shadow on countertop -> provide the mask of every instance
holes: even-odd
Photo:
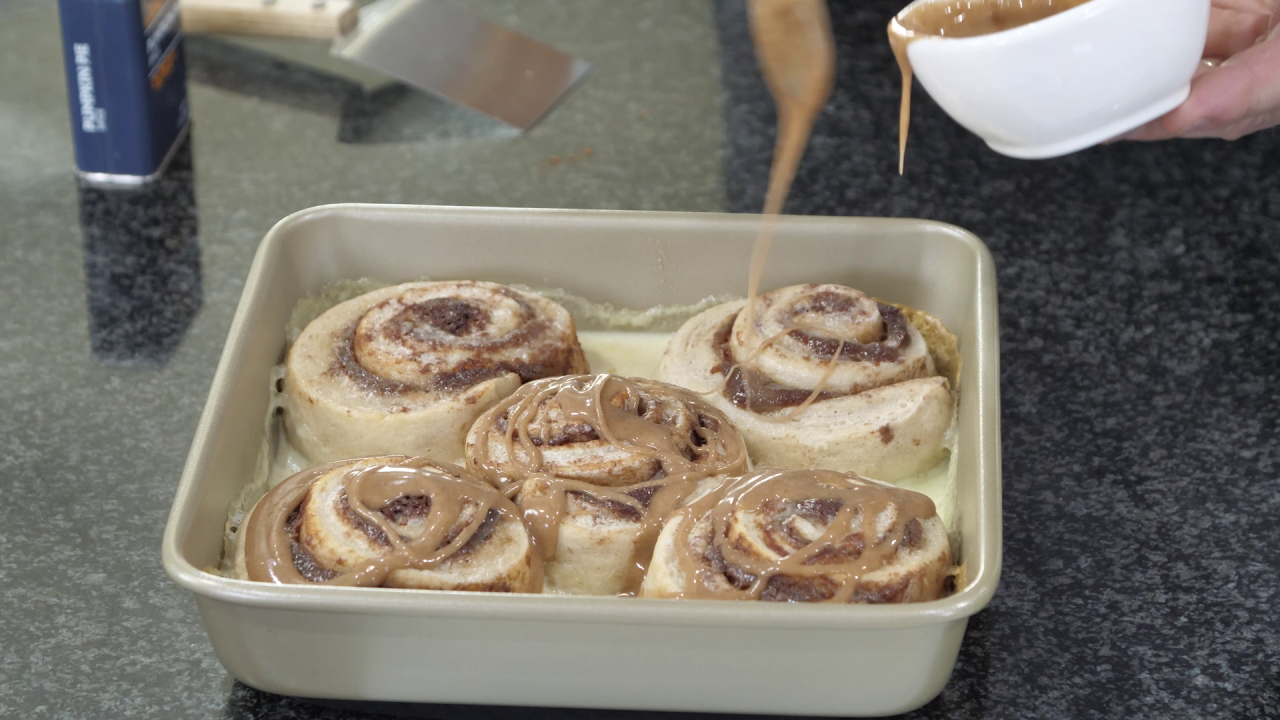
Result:
[[[202,305],[199,223],[194,186],[191,138],[185,139],[164,175],[143,187],[104,188],[81,185],[78,190],[92,358],[102,365],[118,367],[155,367],[164,365],[174,354]]]
[[[299,62],[282,59],[260,49],[237,44],[214,36],[189,36],[186,41],[189,82],[217,87],[225,91],[333,117],[337,125],[337,140],[342,143],[364,144],[436,141],[515,136],[519,131],[473,110],[456,105],[392,80],[368,89],[354,81]],[[320,44],[314,52],[322,55],[326,52]]]

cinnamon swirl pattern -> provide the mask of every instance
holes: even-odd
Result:
[[[699,481],[721,473],[740,473],[748,470],[746,448],[737,432],[716,408],[683,389],[655,381],[609,375],[580,375],[532,381],[485,413],[470,430],[466,448],[468,468],[514,496],[546,562],[546,590],[577,594],[610,595],[632,593],[638,588],[654,540],[667,513],[691,492]]]
[[[674,512],[659,535],[651,564],[640,593],[644,597],[751,600],[787,602],[890,603],[927,601],[940,598],[955,590],[955,573],[947,534],[928,496],[832,470],[770,470],[728,480]]]
[[[837,285],[802,285],[776,290],[758,297],[753,324],[745,300],[717,306],[689,320],[672,339],[658,369],[658,379],[707,393],[707,400],[723,411],[745,437],[753,460],[760,466],[835,469],[893,482],[929,470],[946,456],[944,441],[955,409],[949,380],[940,376],[926,339],[902,310],[876,301],[857,290]],[[951,336],[936,320],[927,326],[932,334]]]
[[[459,462],[467,429],[484,410],[531,379],[588,371],[570,314],[554,302],[490,282],[457,281],[407,284],[381,289],[337,305],[307,325],[288,352],[284,385],[285,427],[295,446],[313,462],[386,454],[404,454]]]
[[[260,582],[503,592],[540,592],[542,562],[522,524],[516,506],[494,488],[467,475],[462,468],[419,458],[388,456],[336,462],[306,470],[281,482],[260,500],[247,519],[237,546],[236,577]]]

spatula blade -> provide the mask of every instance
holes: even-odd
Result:
[[[591,69],[589,64],[533,39],[461,9],[444,0],[385,0],[362,8],[357,29],[334,44],[333,54],[372,68],[425,91],[487,114],[522,130],[528,130]]]

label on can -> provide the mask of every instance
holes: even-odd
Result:
[[[185,131],[189,118],[186,94],[185,68],[178,0],[59,0],[68,88],[77,166],[83,175],[106,181],[139,182],[156,175]]]

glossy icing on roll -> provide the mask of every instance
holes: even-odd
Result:
[[[612,546],[624,565],[611,571],[617,576],[601,585],[590,584],[596,594],[635,591],[664,516],[691,492],[698,481],[717,474],[743,472],[748,468],[747,452],[741,437],[719,411],[689,391],[656,381],[607,375],[579,375],[533,381],[488,411],[473,427],[467,442],[467,466],[517,498],[526,524],[548,562],[564,562],[566,552],[577,549],[560,547],[567,530],[566,515],[584,516],[582,542]],[[548,577],[572,572],[561,565],[548,566]]]
[[[741,477],[726,479],[673,514],[662,534],[641,594],[647,597],[850,603],[909,602],[935,599],[955,590],[949,543],[931,499],[921,494],[847,474],[818,470],[766,470]]]
[[[274,583],[535,592],[541,588],[541,564],[521,524],[516,506],[494,488],[468,476],[463,468],[419,458],[391,456],[330,463],[306,470],[281,482],[259,501],[245,524],[242,550],[242,575],[250,580]]]

